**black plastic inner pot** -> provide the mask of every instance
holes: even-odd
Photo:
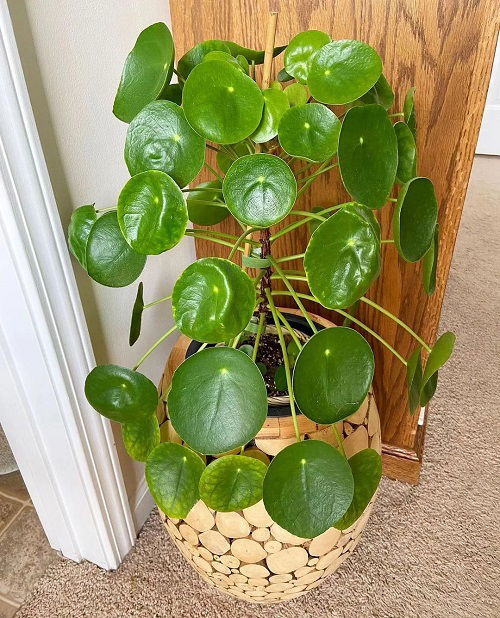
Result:
[[[303,316],[294,314],[288,314],[287,312],[283,312],[287,320],[292,328],[305,334],[305,335],[312,336],[313,334],[312,330]],[[280,405],[274,404],[268,406],[268,416],[273,417],[286,417],[291,415],[291,411],[289,403],[285,403]],[[186,359],[198,351],[202,344],[201,342],[195,341],[193,340],[188,347],[185,357]],[[274,321],[270,313],[268,316],[268,325],[273,325]],[[314,322],[318,330],[322,330],[324,327],[318,323]],[[212,347],[216,344],[210,344],[206,347]]]

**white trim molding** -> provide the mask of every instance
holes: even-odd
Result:
[[[94,363],[93,353],[63,233],[28,96],[6,2],[0,1],[0,224],[0,420],[51,546],[73,560],[88,560],[107,569],[116,569],[135,542],[135,529],[109,422],[97,415],[86,402],[83,391],[84,379]]]

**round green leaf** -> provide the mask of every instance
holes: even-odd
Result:
[[[97,215],[93,204],[79,207],[72,213],[68,230],[68,242],[70,250],[83,268],[86,269],[86,248],[90,231],[97,219]]]
[[[228,340],[243,331],[252,317],[256,299],[253,282],[239,266],[223,258],[205,258],[198,260],[185,269],[174,286],[172,297],[172,309],[174,318],[179,329],[185,335],[201,342],[216,343]]]
[[[392,125],[384,108],[379,105],[367,105],[350,109],[345,116],[340,133],[338,152],[339,166],[343,182],[346,189],[355,200],[371,208],[377,209],[382,207],[385,203],[394,183],[398,162],[398,149],[396,136]]]
[[[433,242],[432,242],[430,247],[423,259],[423,283],[425,291],[430,295],[434,293],[436,288],[437,266],[439,255],[439,225],[436,225]]]
[[[225,174],[235,159],[224,151],[220,150],[216,156],[217,164],[221,171]],[[238,142],[238,143],[230,145],[233,152],[235,152],[237,158],[248,155],[249,154],[253,154],[252,148],[248,142]]]
[[[360,101],[366,104],[381,104],[387,111],[394,103],[395,95],[390,85],[384,75],[382,73],[375,84],[367,93],[360,97]]]
[[[239,70],[244,71],[237,59],[227,52],[215,50],[206,54],[203,59],[203,62],[218,60],[228,62],[239,69]]]
[[[250,70],[250,66],[248,61],[245,56],[239,54],[235,57],[240,67],[246,75],[249,75]]]
[[[334,527],[341,530],[345,530],[353,525],[363,513],[373,496],[379,485],[382,474],[382,457],[373,449],[364,449],[349,458],[348,463],[351,469],[354,481],[354,492],[352,501],[347,511],[340,520],[335,523]]]
[[[129,333],[129,345],[132,346],[136,342],[139,337],[141,332],[142,314],[144,309],[143,292],[143,284],[144,283],[140,282],[138,288],[135,301],[133,307],[130,326]]]
[[[261,120],[264,99],[260,90],[256,83],[239,69],[222,60],[198,64],[191,72],[185,83],[183,91],[183,106],[187,120],[197,133],[214,142],[224,144],[231,144],[243,140],[254,132]]]
[[[422,379],[423,375],[422,370],[421,354],[422,348],[420,346],[414,350],[407,362],[407,370],[406,374],[408,390],[408,397],[409,411],[412,416],[419,406],[422,387]]]
[[[284,364],[277,367],[275,372],[274,379],[275,386],[278,391],[284,392],[288,392],[288,384],[286,376],[286,370]]]
[[[409,127],[415,139],[416,139],[416,129],[417,131],[416,123],[415,100],[415,87],[411,87],[406,95],[403,108],[404,118],[405,121]]]
[[[264,107],[262,117],[260,123],[255,132],[251,135],[251,139],[257,143],[262,143],[270,140],[276,136],[278,132],[278,126],[283,115],[289,108],[288,98],[283,91],[270,88],[263,91],[264,103]]]
[[[149,489],[160,510],[170,517],[182,519],[186,517],[199,498],[199,481],[205,466],[201,458],[189,448],[173,442],[162,442],[150,454],[146,462],[145,474]]]
[[[341,123],[335,114],[324,105],[317,103],[311,103],[290,108],[283,116],[279,125],[278,134],[280,145],[290,155],[310,161],[320,162],[331,158],[337,151]]]
[[[311,292],[322,305],[331,309],[349,307],[365,293],[379,273],[381,264],[379,226],[372,213],[365,207],[358,204],[349,204],[340,209],[318,226],[311,237],[304,256],[304,267]]]
[[[292,534],[305,538],[312,538],[323,533],[342,517],[352,502],[354,487],[352,473],[346,459],[331,445],[322,441],[308,440],[290,445],[283,450],[272,460],[264,480],[263,495],[265,508],[273,520]]]
[[[135,421],[122,424],[122,434],[123,440],[127,453],[134,459],[145,463],[151,451],[160,443],[160,431],[156,414],[153,414],[146,418]]]
[[[397,178],[402,183],[408,182],[416,176],[416,146],[414,137],[410,129],[407,124],[401,121],[394,124],[394,130],[396,134],[398,151],[398,157]]]
[[[438,338],[429,355],[422,378],[422,393],[420,402],[421,406],[425,406],[434,394],[437,383],[437,375],[438,371],[449,359],[453,352],[456,338],[453,332],[446,332]],[[425,387],[428,386],[427,393]]]
[[[161,98],[165,100],[173,102],[180,106],[182,103],[182,84],[178,83],[173,83],[175,84],[170,84],[164,88],[161,94]]]
[[[116,212],[109,212],[100,217],[93,226],[89,235],[86,248],[86,262],[88,275],[99,283],[111,287],[125,287],[137,279],[141,273],[146,263],[146,256],[141,255],[128,245],[120,230]]]
[[[200,497],[206,505],[215,510],[221,512],[238,511],[251,506],[262,498],[262,489],[267,467],[263,462],[257,459],[240,455],[228,455],[214,460],[204,471],[201,477],[199,486]]]
[[[296,360],[293,375],[293,389],[297,403],[302,413],[313,421],[322,424],[335,423],[349,416],[359,409],[367,394],[374,375],[374,357],[372,349],[363,336],[353,329],[339,326],[321,330],[307,341]]]
[[[188,215],[191,222],[198,225],[207,226],[215,225],[228,217],[230,213],[221,200],[222,196],[222,192],[216,189],[222,189],[222,185],[221,181],[217,180],[202,183],[196,186],[196,190],[189,192],[187,200]],[[201,202],[212,202],[214,201],[220,201],[220,206],[215,206],[211,204],[205,204]],[[205,189],[202,191],[197,189]]]
[[[278,82],[282,83],[290,81],[293,79],[293,76],[289,75],[284,68],[279,71],[277,76]]]
[[[338,40],[324,45],[313,57],[309,71],[308,85],[314,98],[318,101],[329,104],[344,104],[358,99],[370,89],[378,80],[382,72],[382,62],[376,51],[366,43],[354,40]]]
[[[229,451],[250,441],[262,427],[267,415],[267,393],[262,375],[255,363],[244,353],[232,348],[222,347],[213,347],[204,349],[185,360],[174,373],[171,390],[168,397],[168,407],[173,427],[186,443],[198,452],[206,454],[216,454]]]
[[[284,59],[285,69],[288,74],[294,77],[299,82],[304,84],[307,83],[308,76],[312,60],[315,54],[325,45],[331,41],[330,37],[326,33],[316,30],[310,30],[298,34],[291,40],[285,52]]]
[[[172,178],[163,172],[156,170],[150,170],[135,175],[126,183],[119,196],[117,209],[120,228],[129,245],[139,253],[147,255],[161,253],[173,247],[181,240],[184,235],[188,219],[187,209],[182,192]]]
[[[183,109],[171,101],[158,100],[149,104],[141,110],[129,125],[125,146],[125,160],[131,176],[149,170],[161,170],[170,176],[179,186],[183,187],[193,180],[199,173],[203,165],[205,157],[205,141],[191,127],[186,120]]]
[[[102,415],[112,420],[123,423],[137,421],[148,417],[155,411],[158,400],[158,395],[156,387],[147,377],[140,373],[118,365],[98,365],[88,375],[85,382],[85,396],[93,408]]]
[[[208,40],[198,44],[190,50],[183,56],[179,59],[177,69],[178,72],[185,80],[194,68],[201,63],[202,63],[206,55],[213,51],[221,51],[230,54],[230,50],[228,46],[224,41],[218,40]]]
[[[409,262],[417,262],[426,254],[432,244],[437,223],[438,207],[433,185],[429,178],[417,177],[402,187],[394,212],[392,224],[394,241],[401,257]]]
[[[253,346],[249,344],[245,344],[238,347],[240,348],[237,348],[248,356],[251,357],[253,352]]]
[[[298,83],[293,83],[285,88],[284,92],[288,99],[290,107],[304,105],[306,104],[309,98],[309,92],[306,86]]]
[[[297,183],[292,171],[288,165],[279,157],[267,154],[254,154],[239,158],[231,166],[224,179],[223,186],[223,193],[226,205],[235,218],[248,225],[263,227],[268,227],[277,223],[287,216],[294,204],[297,192]]]
[[[141,32],[125,63],[120,82],[113,106],[113,114],[124,122],[130,122],[145,105],[158,98],[165,86],[169,84],[172,73],[175,50],[171,34],[167,26],[160,22],[152,25]]]

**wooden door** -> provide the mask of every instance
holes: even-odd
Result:
[[[250,47],[263,49],[269,8],[279,10],[276,44],[285,44],[298,32],[309,29],[323,30],[336,39],[361,39],[376,47],[384,62],[384,72],[398,93],[393,111],[400,111],[405,93],[412,86],[416,86],[419,159],[419,174],[432,178],[440,202],[441,256],[438,268],[438,286],[434,296],[428,297],[421,286],[421,265],[408,264],[400,259],[393,244],[383,247],[383,270],[379,280],[370,291],[369,296],[405,321],[432,344],[437,336],[441,308],[485,101],[499,25],[498,0],[272,0],[269,7],[267,0],[172,0],[171,8],[174,37],[179,57],[196,43],[208,39],[229,39]],[[426,415],[410,417],[407,411],[405,367],[380,345],[372,341],[376,358],[375,392],[381,415],[385,474],[417,483],[421,465]],[[336,204],[346,199],[337,171],[333,170],[314,183],[312,191],[301,199],[300,209]],[[370,308],[362,307],[359,316],[407,357],[415,347],[412,339],[391,321]],[[278,254],[287,255],[304,252],[307,241],[307,226],[303,226],[276,246]],[[197,255],[227,255],[226,251],[197,240]],[[384,238],[390,238],[390,208],[386,207],[380,218]],[[225,221],[219,228],[234,233],[239,230],[234,223]],[[316,311],[335,320],[335,313],[314,306]],[[283,61],[278,57],[274,69],[280,69]],[[288,299],[280,297],[280,303],[286,305]],[[289,268],[302,267],[298,261]]]

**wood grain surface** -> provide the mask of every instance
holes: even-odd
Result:
[[[298,32],[309,29],[321,29],[336,39],[351,38],[364,40],[376,48],[384,61],[384,72],[396,91],[396,103],[391,111],[400,111],[408,87],[416,86],[419,159],[418,173],[433,180],[440,205],[441,256],[438,268],[438,285],[436,293],[429,298],[421,287],[421,265],[407,264],[399,258],[393,245],[383,246],[383,269],[379,280],[370,290],[368,296],[399,316],[431,343],[436,339],[441,308],[485,101],[499,25],[499,1],[494,0],[270,0],[175,0],[171,4],[172,23],[178,57],[199,41],[214,38],[229,39],[254,48],[264,48],[268,10],[279,10],[276,44],[285,44]],[[415,477],[415,461],[420,461],[423,428],[417,429],[418,415],[408,416],[404,366],[376,342],[372,342],[375,351],[376,361],[375,393],[381,415],[384,450],[396,457],[402,453],[412,464],[411,477]],[[348,198],[340,183],[338,171],[334,170],[319,179],[297,205],[302,209],[339,203]],[[415,342],[390,320],[368,308],[362,307],[359,317],[380,333],[406,357],[413,351]],[[304,251],[308,238],[307,226],[303,226],[273,245],[275,255],[297,254]],[[227,255],[226,248],[197,240],[197,255]],[[380,217],[384,238],[390,238],[391,206],[386,206]],[[218,228],[235,234],[241,230],[234,221],[226,220]],[[335,314],[315,305],[314,310],[338,322]],[[302,262],[287,263],[287,268],[302,268]],[[282,67],[282,57],[275,61],[274,73]],[[279,304],[293,306],[289,299],[280,297]],[[402,477],[398,464],[395,476]]]

